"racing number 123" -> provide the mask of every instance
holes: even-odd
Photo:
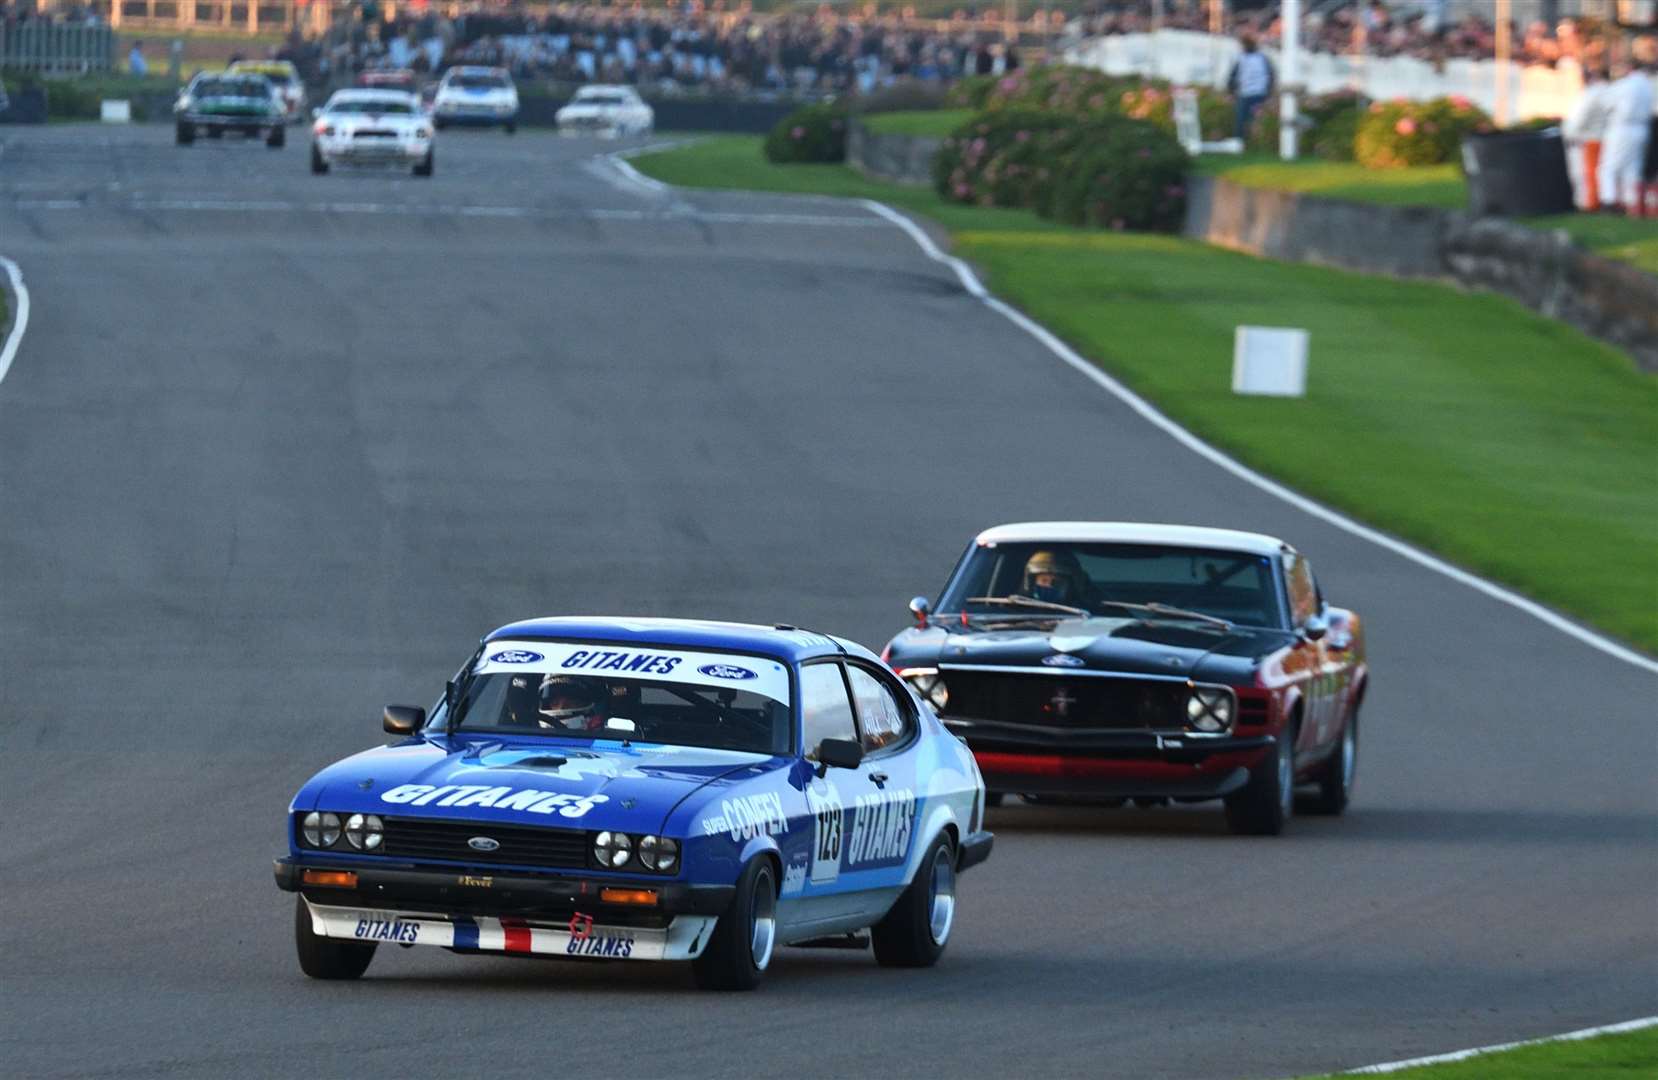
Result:
[[[818,846],[815,862],[822,864],[838,864],[840,857],[844,811],[840,806],[824,806],[817,811],[817,830]]]

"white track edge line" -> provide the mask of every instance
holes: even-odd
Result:
[[[15,302],[15,310],[12,316],[12,327],[3,346],[0,346],[0,382],[4,381],[18,350],[28,323],[30,311],[30,299],[28,290],[24,284],[21,270],[17,263],[4,256],[0,256],[0,268],[4,269],[10,284],[10,290]]]
[[[859,200],[866,208],[896,225],[912,238],[927,257],[952,269],[968,293],[1024,330],[1056,356],[1190,450],[1259,489],[1315,517],[1506,604],[1610,656],[1657,675],[1658,661],[1583,627],[1539,603],[1449,563],[1399,539],[1362,524],[1251,469],[1180,426],[1139,395],[1074,351],[1047,329],[990,293],[965,262],[940,250],[930,237],[907,216],[875,200]]]
[[[1618,1023],[1589,1028],[1552,1036],[1492,1045],[1423,1057],[1355,1068],[1341,1075],[1385,1074],[1421,1066],[1456,1062],[1475,1057],[1523,1047],[1568,1041],[1576,1041],[1604,1035],[1630,1032],[1658,1026],[1658,1015]]]

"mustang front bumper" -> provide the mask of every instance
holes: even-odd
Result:
[[[333,136],[315,138],[315,145],[321,157],[330,163],[363,164],[415,164],[423,161],[432,148],[430,139]]]

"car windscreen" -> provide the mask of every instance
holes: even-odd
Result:
[[[490,642],[458,690],[452,725],[458,730],[652,743],[773,754],[787,753],[792,741],[788,668],[783,663],[763,658],[652,646],[624,646],[600,643],[528,642]]]
[[[272,84],[278,86],[285,86],[291,81],[291,77],[289,73],[283,70],[260,70],[258,73]]]
[[[620,106],[626,104],[626,99],[620,95],[610,94],[602,95],[582,95],[576,99],[577,103],[585,105]]]
[[[1283,620],[1270,557],[1254,553],[1151,544],[1060,542],[1025,542],[977,545],[950,582],[936,609],[941,611],[989,615],[1040,615],[1045,604],[1056,614],[1070,607],[1094,616],[1135,617],[1136,609],[1120,605],[1152,605],[1185,610],[1243,625],[1283,627]],[[1141,612],[1143,617],[1164,618],[1168,613]]]
[[[472,74],[458,74],[450,77],[449,82],[450,86],[466,89],[502,89],[509,86],[509,82],[504,76]]]
[[[262,76],[260,78],[217,78],[201,80],[195,87],[193,94],[199,97],[228,97],[269,98],[269,83]]]
[[[326,111],[333,114],[408,115],[416,111],[410,102],[402,100],[374,99],[350,99],[331,101]]]

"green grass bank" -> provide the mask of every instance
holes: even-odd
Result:
[[[1407,1080],[1607,1080],[1635,1080],[1658,1075],[1658,1028],[1648,1028],[1637,1031],[1606,1035],[1588,1039],[1540,1043],[1453,1062],[1421,1066],[1387,1074]],[[1336,1080],[1340,1073],[1320,1080]]]
[[[762,159],[757,137],[723,136],[633,160],[643,173],[682,186],[871,197],[932,218],[951,231],[955,252],[983,269],[988,285],[1203,437],[1295,487],[1658,653],[1658,380],[1642,374],[1620,353],[1506,299],[1438,286],[1267,261],[1172,237],[1088,231],[1055,225],[1026,212],[947,204],[930,191],[865,180],[841,165],[772,166]],[[1229,391],[1233,328],[1242,323],[1307,327],[1312,341],[1308,396],[1298,400],[1238,397]]]

